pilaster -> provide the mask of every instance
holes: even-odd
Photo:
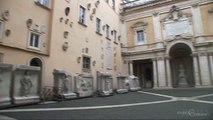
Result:
[[[192,12],[193,16],[192,14],[194,29],[196,38],[197,36],[198,38],[196,40],[197,43],[201,43],[204,42],[204,38],[198,36],[202,36],[204,32],[202,23],[202,19],[200,18],[202,18],[199,5],[197,2],[196,4],[192,4],[192,9],[191,7]]]

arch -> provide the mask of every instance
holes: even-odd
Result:
[[[32,57],[28,60],[28,65],[30,66],[34,66],[41,67],[41,70],[43,68],[44,64],[44,62],[42,58],[38,57],[34,57],[36,56]]]
[[[194,49],[194,48],[191,42],[179,40],[173,42],[169,44],[168,44],[166,52],[168,56],[170,52],[172,47],[174,47],[176,44],[181,43],[186,45],[190,48],[193,53]]]
[[[178,42],[170,47],[168,54],[170,57],[171,70],[172,76],[172,86],[175,87],[194,87],[195,85],[195,83],[193,73],[193,61],[191,56],[192,52],[192,48],[187,44],[186,44],[183,42]]]

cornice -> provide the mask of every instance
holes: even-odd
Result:
[[[170,9],[173,5],[173,4],[169,5],[166,5],[162,7],[160,7],[153,9],[140,12],[130,13],[127,12],[124,14],[121,13],[121,19],[125,21],[129,21],[137,19],[139,19],[143,16],[144,17],[153,16],[154,13],[162,14],[163,13],[169,13]],[[180,10],[188,8],[190,8],[195,5],[199,4],[200,5],[211,3],[213,3],[213,1],[207,0],[190,0],[186,1],[174,4],[180,8]],[[169,0],[172,1],[176,1],[174,0]]]

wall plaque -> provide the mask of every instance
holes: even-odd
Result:
[[[165,28],[167,36],[173,36],[177,35],[186,34],[190,32],[189,29],[188,21],[184,20],[185,21],[177,21],[173,22],[165,23]]]

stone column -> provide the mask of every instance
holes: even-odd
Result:
[[[171,80],[172,80],[171,76],[171,72],[170,61],[169,57],[167,58],[166,59],[166,68],[167,72],[166,70],[167,78],[167,86],[169,87],[173,86],[170,84],[172,84]]]
[[[129,75],[133,75],[133,62],[131,61],[129,61],[128,65],[129,63]]]
[[[199,59],[200,71],[201,77],[202,85],[211,85],[210,70],[209,72],[210,68],[209,70],[208,56],[207,53],[199,53]]]
[[[166,87],[166,71],[164,57],[160,57],[158,58],[157,59],[157,67],[158,79],[159,81],[158,80],[159,84],[159,87]]]
[[[152,58],[153,66],[153,74],[154,84],[154,88],[157,88],[159,86],[157,74],[157,62],[155,58],[153,60]]]
[[[194,73],[195,84],[196,86],[200,86],[201,84],[200,77],[198,64],[197,55],[193,54],[195,55],[192,55],[193,59],[193,63]]]
[[[155,12],[154,14],[153,12],[153,20],[154,30],[155,42],[157,43],[156,46],[158,48],[162,48],[163,46],[163,44],[159,42],[162,42],[161,27],[159,13]]]
[[[213,86],[213,54],[210,54],[209,57],[210,66],[211,76],[211,83]]]
[[[199,5],[197,2],[197,4],[193,4],[192,7],[191,11],[192,10],[193,25],[194,25],[195,36],[200,36],[203,35],[204,32],[202,31],[204,31],[203,28],[202,22],[202,18]],[[201,43],[204,42],[204,38],[200,37],[198,37],[196,40],[197,43]]]

